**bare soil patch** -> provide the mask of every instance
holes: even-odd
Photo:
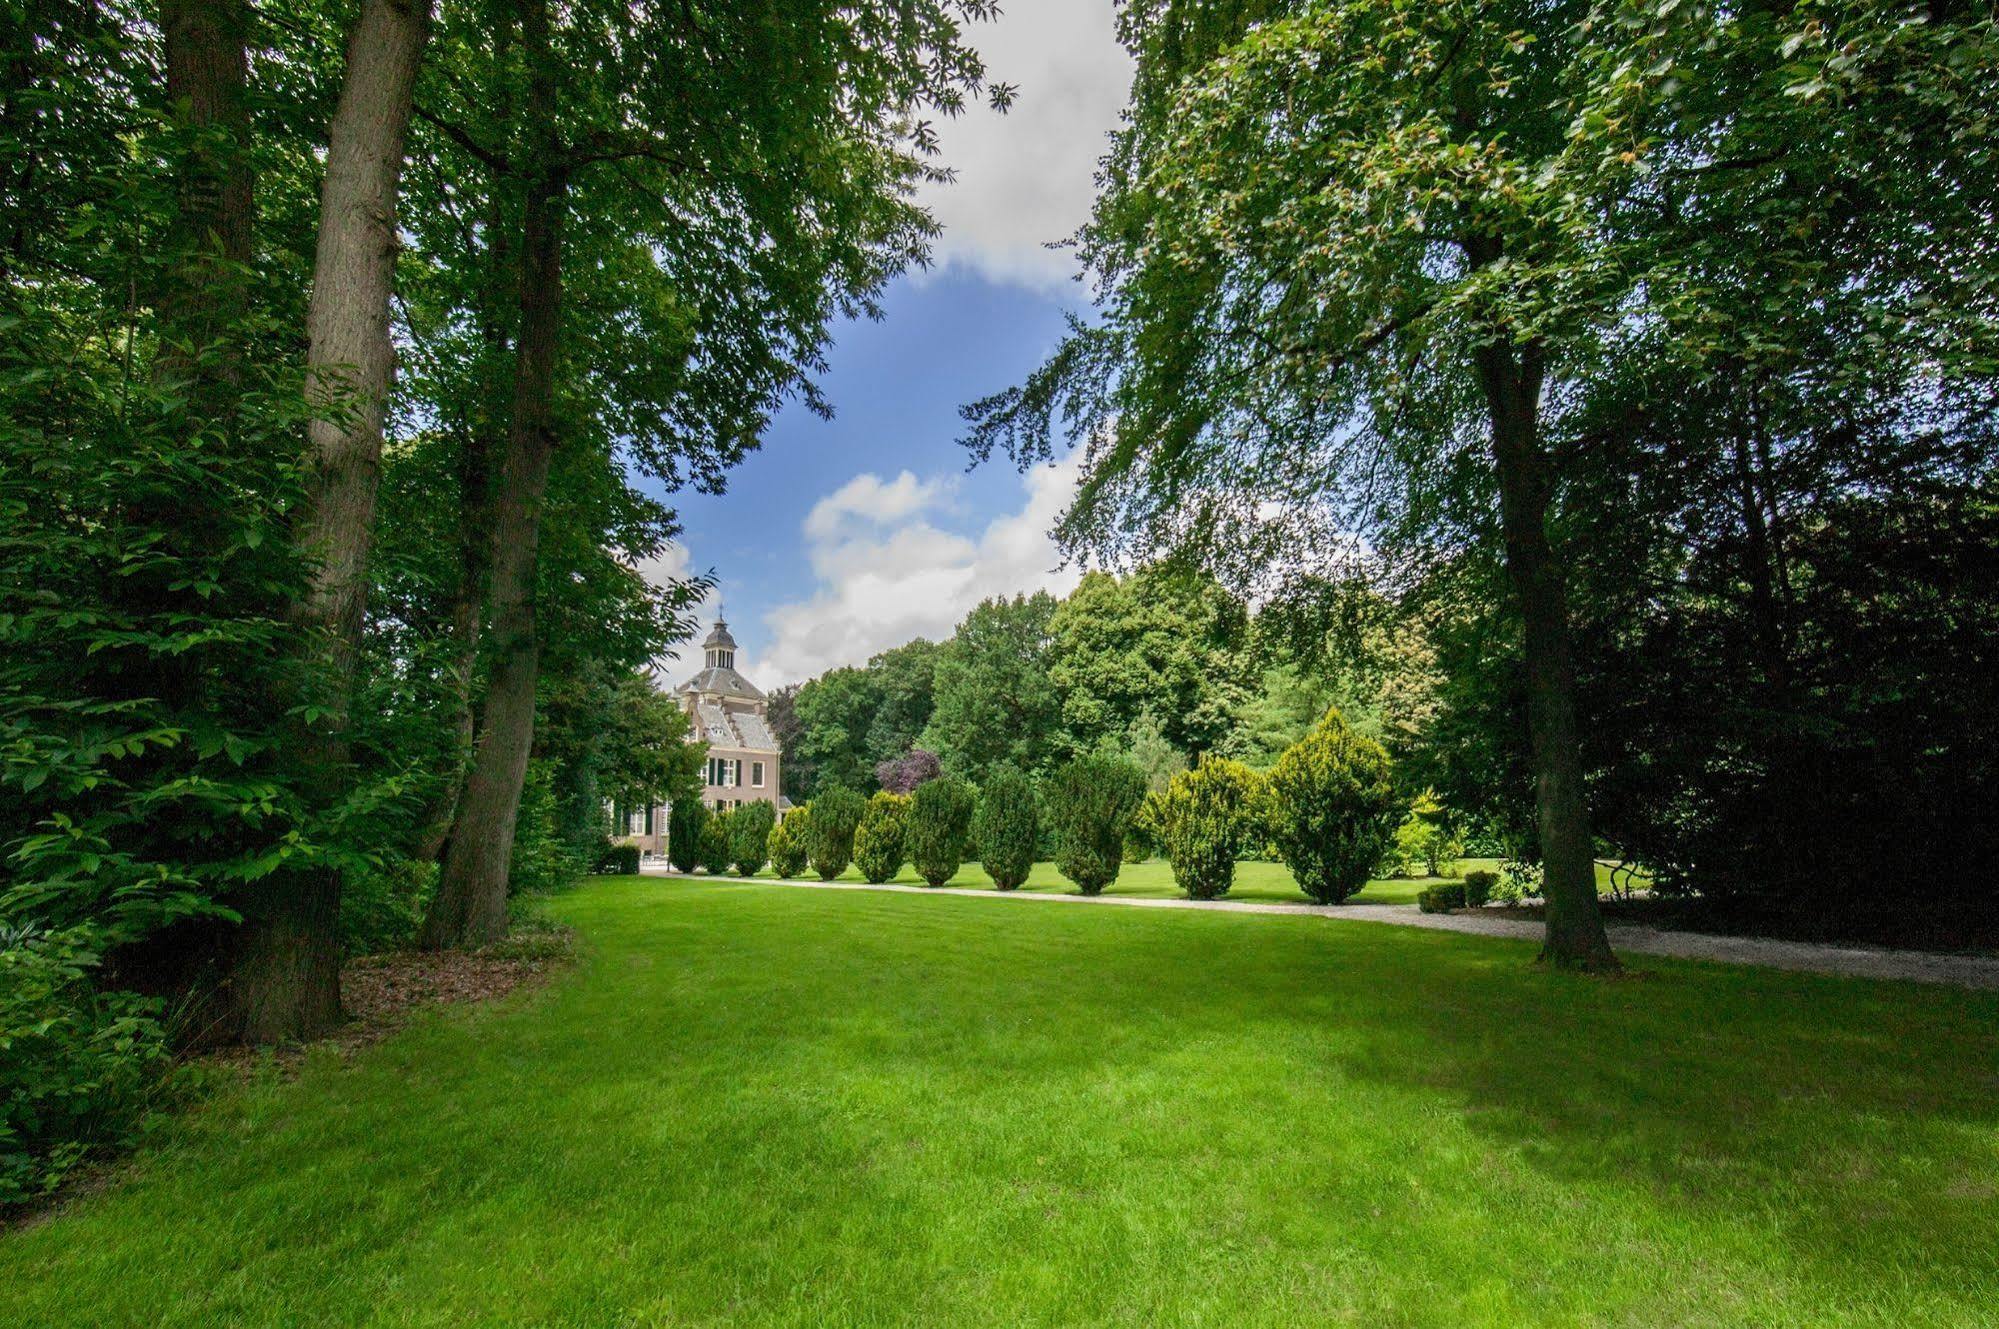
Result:
[[[535,930],[483,951],[463,952],[394,951],[349,960],[342,970],[342,1001],[349,1018],[341,1028],[322,1040],[270,1049],[235,1047],[216,1050],[199,1058],[202,1064],[251,1068],[274,1060],[280,1068],[291,1071],[314,1049],[332,1048],[345,1057],[390,1035],[420,1012],[435,1008],[501,999],[518,989],[538,983],[570,959],[570,938],[566,932]]]

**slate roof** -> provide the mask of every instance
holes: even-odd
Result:
[[[717,747],[776,753],[780,747],[762,715],[730,711],[715,701],[701,700],[695,705],[694,714],[696,732],[693,737]]]
[[[724,666],[705,667],[679,688],[682,693],[716,694],[747,700],[764,701],[764,694],[734,669]]]
[[[780,746],[761,715],[737,713],[732,717],[736,731],[741,737],[743,747],[754,750],[777,751]]]

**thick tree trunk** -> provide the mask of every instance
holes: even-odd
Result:
[[[1539,436],[1539,401],[1543,372],[1538,351],[1531,346],[1517,351],[1502,334],[1477,352],[1477,369],[1488,401],[1501,503],[1506,564],[1523,620],[1532,760],[1535,773],[1538,831],[1543,860],[1546,928],[1542,960],[1557,967],[1606,972],[1619,968],[1604,931],[1596,888],[1594,849],[1585,796],[1565,578],[1554,557],[1546,527],[1549,492],[1546,457]]]
[[[318,562],[307,597],[294,611],[308,653],[300,701],[318,715],[298,722],[294,752],[308,796],[321,805],[337,796],[348,774],[347,717],[363,622],[385,408],[395,361],[388,314],[397,247],[395,209],[416,76],[428,27],[428,7],[391,0],[364,0],[348,43],[345,81],[330,129],[312,293],[308,311],[307,385],[317,411],[309,426],[310,484],[296,539]],[[319,1036],[340,1022],[339,872],[324,868],[277,874],[246,901],[232,964],[231,989],[246,1042],[262,1043]]]
[[[562,231],[567,189],[566,175],[551,161],[552,147],[528,184],[520,251],[519,317],[511,424],[493,504],[494,553],[491,574],[491,665],[472,764],[446,854],[436,897],[419,939],[426,949],[474,947],[497,941],[505,932],[508,873],[516,819],[533,736],[539,650],[535,595],[539,526],[553,448],[551,409],[560,321]],[[553,88],[530,85],[529,122],[546,128]]]

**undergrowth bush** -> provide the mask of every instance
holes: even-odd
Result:
[[[340,904],[340,925],[343,950],[348,955],[372,954],[405,946],[415,937],[435,891],[438,869],[435,863],[397,856],[364,872],[351,873],[344,884]]]
[[[529,762],[522,790],[509,869],[509,894],[546,894],[572,887],[584,874],[587,864],[560,825],[560,809],[555,787],[557,771],[555,764],[544,759]]]
[[[1541,864],[1515,859],[1508,859],[1502,862],[1498,882],[1494,889],[1494,896],[1506,903],[1513,904],[1530,897],[1538,897],[1542,894],[1544,870]]]
[[[1465,873],[1463,884],[1467,906],[1483,908],[1492,898],[1499,881],[1499,874],[1488,870],[1476,870]]]
[[[1444,882],[1426,888],[1418,894],[1419,911],[1426,913],[1446,913],[1466,906],[1467,900],[1466,884],[1462,882]]]
[[[613,843],[605,846],[594,868],[599,874],[620,875],[634,875],[640,871],[641,853],[639,845],[628,843]]]
[[[0,1211],[47,1195],[96,1150],[129,1143],[156,1100],[171,1064],[160,1001],[128,993],[96,991],[93,982],[101,956],[84,928],[44,932],[24,928],[0,928]]]

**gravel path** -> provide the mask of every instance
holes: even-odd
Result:
[[[1830,945],[1716,935],[1628,924],[1610,924],[1607,929],[1614,948],[1626,952],[1875,979],[1901,980],[1999,991],[1999,956],[1953,954]],[[897,892],[1067,904],[1196,910],[1317,917],[1538,941],[1542,935],[1541,922],[1463,914],[1424,914],[1413,905],[1357,904],[1330,906],[1268,902],[1058,894],[906,885],[760,879],[761,884],[828,890]],[[647,875],[681,876],[669,870],[647,869]]]

